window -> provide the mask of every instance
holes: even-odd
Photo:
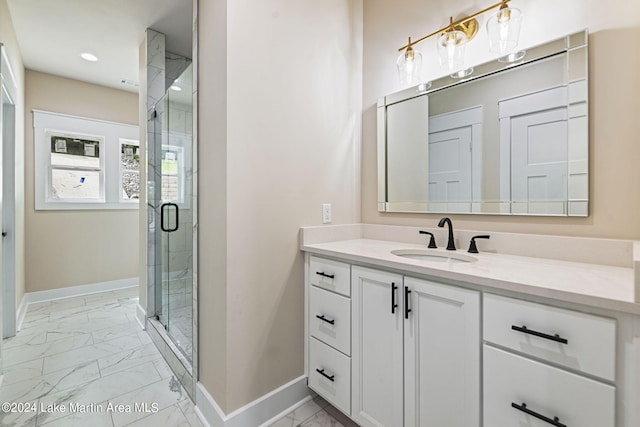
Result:
[[[94,137],[64,135],[57,132],[48,132],[50,144],[50,173],[49,180],[51,184],[48,188],[47,201],[91,202],[104,202],[104,187],[103,164],[101,155],[103,139]]]
[[[140,192],[140,157],[138,141],[124,139],[120,139],[120,187],[122,192],[120,201],[138,201]]]
[[[180,204],[184,203],[184,179],[183,148],[171,145],[162,145],[162,160],[161,164],[162,178],[162,191],[161,196],[163,201],[168,201],[175,202]]]
[[[137,126],[34,110],[35,176],[35,210],[78,209],[137,209],[140,190],[140,158]]]

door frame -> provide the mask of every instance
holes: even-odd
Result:
[[[2,232],[7,234],[2,239],[2,253],[1,257],[2,269],[1,279],[2,283],[2,338],[15,336],[17,329],[17,321],[16,314],[17,310],[15,277],[16,273],[16,245],[15,178],[16,115],[17,84],[8,57],[5,46],[0,44],[1,53],[0,58],[0,139],[2,143],[2,174],[0,187],[2,191],[2,203],[0,209]],[[11,125],[5,122],[6,116],[12,121]],[[9,111],[5,111],[6,106],[10,106]]]

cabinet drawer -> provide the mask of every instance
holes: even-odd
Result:
[[[351,314],[350,299],[321,289],[311,285],[310,290],[309,313],[309,331],[311,335],[347,355],[351,354]]]
[[[484,294],[484,340],[502,346],[608,380],[615,381],[615,347],[616,325],[615,320],[596,316],[495,295]]]
[[[613,427],[615,423],[615,388],[611,386],[538,362],[484,345],[484,426],[522,426],[549,427],[555,424],[526,413],[521,409],[533,412],[552,421],[556,416],[559,423],[568,427]]]
[[[350,264],[326,259],[313,256],[310,259],[309,281],[311,284],[347,296],[351,296],[350,277]]]
[[[319,341],[314,338],[310,338],[309,367],[309,387],[315,391],[321,396],[346,414],[350,414],[351,397],[351,362],[350,358]]]

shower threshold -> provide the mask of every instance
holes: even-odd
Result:
[[[186,391],[193,402],[195,398],[194,394],[195,388],[192,374],[193,367],[189,359],[183,354],[181,350],[168,335],[164,327],[159,321],[154,318],[147,318],[147,331],[153,342],[173,372],[175,376]]]

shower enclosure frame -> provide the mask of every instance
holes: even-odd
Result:
[[[197,180],[197,69],[196,48],[193,49],[193,61],[164,51],[164,35],[148,28],[147,33],[147,126],[146,173],[147,193],[145,198],[147,217],[147,284],[146,328],[155,345],[160,351],[172,370],[175,378],[179,381],[191,399],[195,400],[195,390],[198,377],[198,357],[197,262],[198,258],[197,219],[198,215],[197,192],[198,185]],[[162,244],[155,230],[160,225],[162,204],[154,194],[162,177],[161,157],[162,153],[162,125],[159,121],[163,113],[160,103],[174,80],[188,67],[192,67],[192,93],[191,150],[185,149],[184,155],[190,156],[191,168],[187,172],[192,191],[184,193],[188,200],[183,200],[185,206],[189,206],[193,216],[190,235],[192,240],[191,263],[191,307],[192,317],[191,340],[191,358],[186,357],[159,319],[162,307],[158,302],[158,294],[163,290],[158,284],[163,278],[161,266],[162,262]],[[194,0],[194,16],[193,27],[194,47],[196,46],[197,0]],[[168,89],[164,92],[158,91],[159,86]],[[158,84],[158,80],[162,80],[162,85]]]

